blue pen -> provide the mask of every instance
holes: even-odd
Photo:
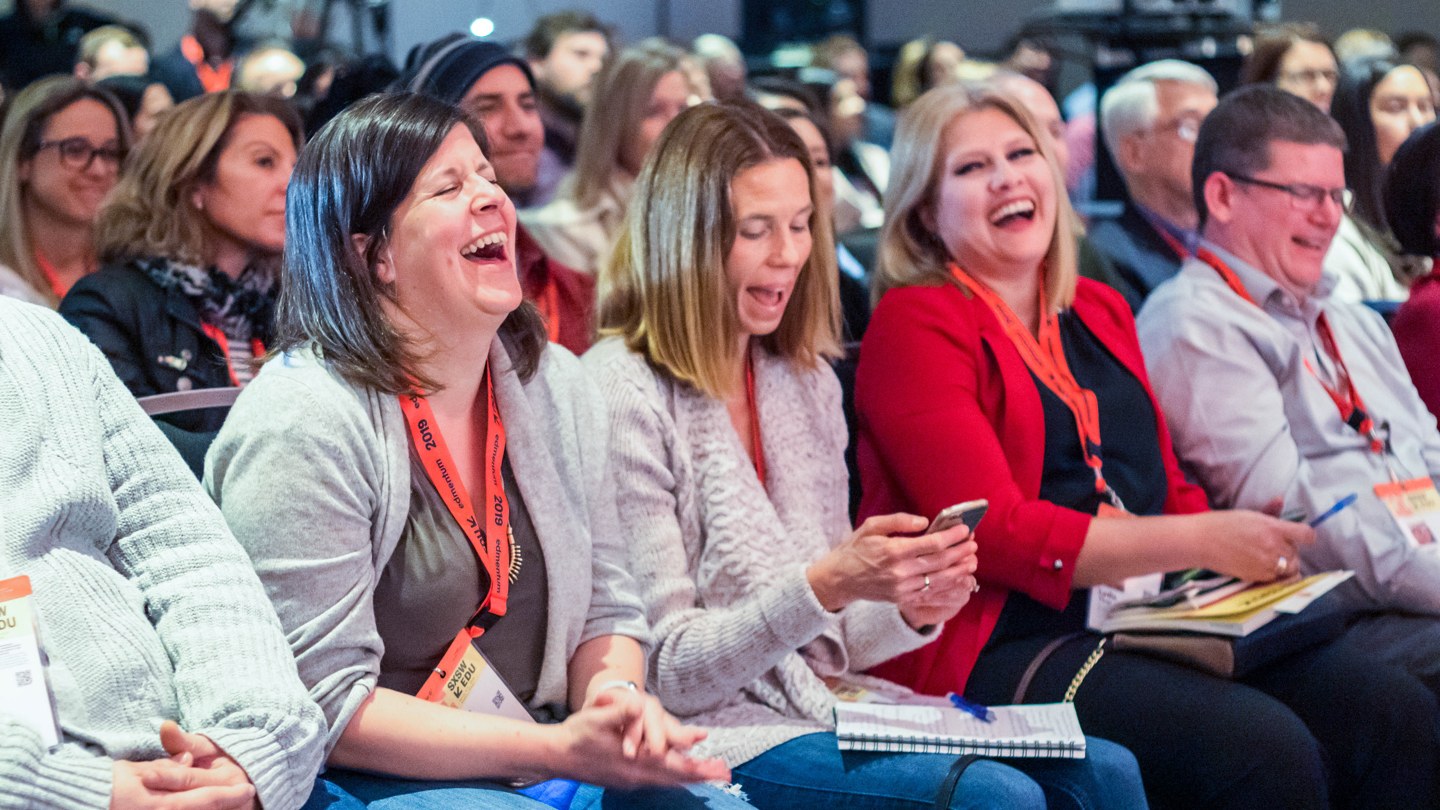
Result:
[[[947,697],[955,708],[959,709],[975,717],[983,722],[989,723],[995,720],[994,712],[985,706],[972,702],[953,692],[949,692]]]
[[[1351,493],[1339,501],[1323,513],[1310,521],[1308,525],[1313,528],[1317,527],[1337,514],[1355,503],[1358,499],[1358,493]]]

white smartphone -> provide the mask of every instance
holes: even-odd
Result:
[[[945,508],[934,519],[927,530],[926,534],[942,531],[962,523],[968,527],[972,535],[988,510],[988,499],[978,499],[953,505]]]

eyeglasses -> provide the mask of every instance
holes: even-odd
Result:
[[[1193,144],[1197,139],[1203,120],[1203,116],[1192,114],[1186,114],[1164,122],[1157,123],[1153,129],[1158,132],[1174,132],[1180,139]]]
[[[1349,212],[1353,198],[1351,191],[1345,187],[1327,188],[1304,183],[1288,184],[1276,183],[1236,173],[1223,172],[1237,182],[1284,192],[1290,196],[1292,207],[1298,210],[1313,210],[1321,206],[1327,197],[1345,212]]]
[[[1336,69],[1307,69],[1280,73],[1280,79],[1287,82],[1302,84],[1316,84],[1322,81],[1330,85],[1338,84],[1339,75]]]
[[[50,148],[56,148],[63,166],[73,170],[82,171],[89,169],[95,159],[99,158],[104,166],[110,168],[118,168],[125,156],[125,152],[117,146],[109,145],[97,147],[84,137],[73,137],[60,140],[41,142],[36,149],[36,154]]]

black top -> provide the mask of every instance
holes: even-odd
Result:
[[[1133,515],[1161,515],[1168,492],[1168,481],[1160,449],[1155,409],[1143,385],[1104,346],[1070,310],[1059,315],[1059,326],[1066,357],[1077,383],[1095,393],[1099,407],[1104,477]],[[1094,515],[1102,500],[1095,488],[1095,476],[1084,460],[1074,416],[1060,399],[1036,379],[1044,414],[1045,454],[1039,498],[1062,506]],[[1084,628],[1088,601],[1082,592],[1075,596],[1061,615],[1017,590],[1011,593],[988,645],[1018,638],[1055,635]]]
[[[1159,448],[1159,437],[1153,404],[1141,383],[1113,356],[1070,310],[1061,314],[1058,321],[1067,360],[1078,384],[1095,393],[1099,408],[1104,476],[1131,513],[1138,515],[1162,514],[1168,490],[1165,466]],[[1045,456],[1039,498],[1066,507],[1095,515],[1101,501],[1090,468],[1085,463],[1074,416],[1058,397],[1036,379],[1045,419]]]
[[[233,384],[220,346],[203,332],[200,312],[193,301],[177,289],[163,289],[131,261],[107,266],[79,280],[62,301],[58,312],[99,347],[123,383],[137,397],[202,388],[228,387]],[[187,431],[218,431],[226,412],[213,409],[172,414],[160,418]],[[269,334],[258,337],[268,343]]]

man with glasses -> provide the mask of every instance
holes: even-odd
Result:
[[[1353,569],[1356,583],[1342,587],[1340,597],[1356,613],[1349,635],[1379,659],[1400,663],[1436,690],[1440,688],[1440,552],[1429,527],[1419,520],[1435,497],[1433,478],[1440,470],[1440,433],[1413,386],[1386,324],[1369,308],[1330,297],[1333,278],[1323,272],[1324,258],[1348,203],[1343,166],[1344,136],[1336,122],[1305,100],[1269,85],[1252,85],[1227,96],[1203,123],[1195,147],[1193,176],[1201,239],[1179,273],[1150,296],[1137,321],[1150,378],[1183,465],[1218,508],[1248,508],[1311,521],[1356,496],[1316,527],[1317,542],[1300,553],[1304,572]]]
[[[1094,221],[1089,235],[1090,243],[1114,264],[1114,273],[1099,279],[1119,290],[1135,310],[1158,285],[1177,273],[1195,238],[1197,217],[1192,200],[1190,169],[1196,135],[1202,122],[1217,102],[1217,84],[1207,71],[1189,62],[1168,59],[1144,64],[1121,77],[1101,98],[1100,119],[1105,144],[1125,182],[1130,197],[1118,218]]]

